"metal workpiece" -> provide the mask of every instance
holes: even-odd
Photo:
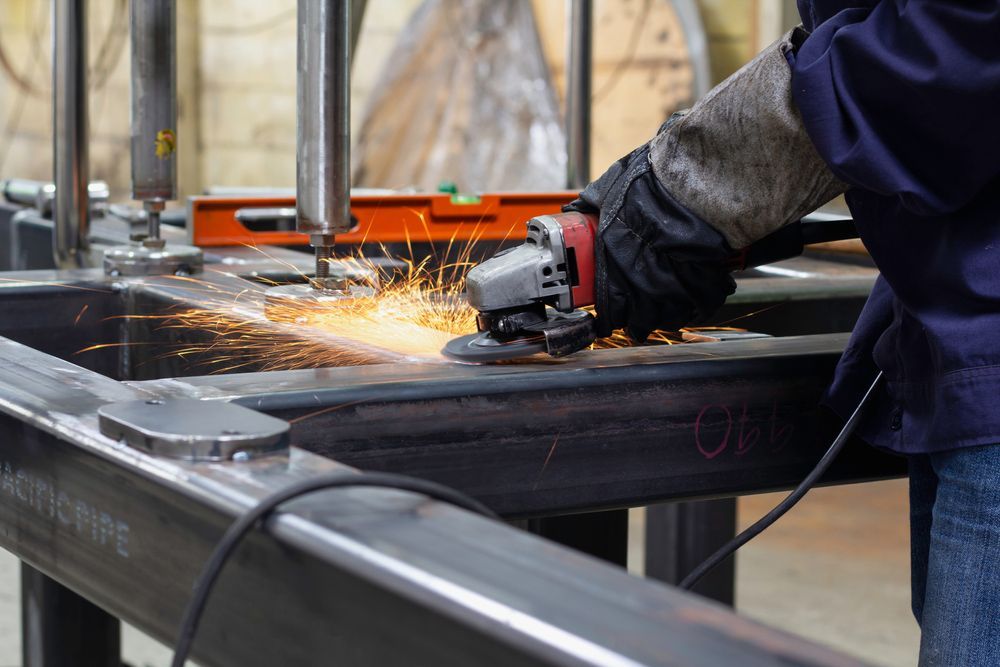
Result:
[[[287,505],[242,544],[212,593],[192,657],[201,664],[221,666],[314,665],[318,656],[336,665],[631,665],[852,665],[856,663],[829,650],[757,624],[680,591],[650,582],[505,525],[409,492],[359,487],[322,492]],[[168,398],[143,387],[121,384],[15,343],[0,340],[0,431],[6,444],[0,462],[0,545],[110,613],[170,644],[194,579],[211,549],[233,519],[270,493],[312,475],[351,469],[292,446],[289,455],[206,465],[153,457],[100,434],[96,412],[111,402]]]
[[[176,0],[143,0],[130,3],[131,71],[131,158],[132,198],[141,201],[169,201],[177,198],[177,161],[176,157],[177,105],[176,78]]]
[[[354,284],[344,281],[339,281],[335,284],[320,288],[310,284],[297,284],[277,286],[268,289],[265,295],[265,316],[274,321],[287,321],[289,314],[294,312],[306,320],[308,312],[325,313],[335,312],[337,307],[349,307],[359,299],[370,299],[376,295],[375,288],[368,285]]]
[[[293,423],[292,440],[298,446],[359,468],[423,476],[476,496],[506,517],[526,517],[644,505],[662,501],[725,496],[795,487],[820,457],[838,425],[817,407],[849,336],[847,334],[591,351],[559,361],[502,365],[400,364],[190,378],[136,383],[136,387],[181,397],[232,400]],[[905,460],[881,453],[856,440],[824,478],[827,483],[876,479],[905,474]]]
[[[376,271],[355,261],[331,259],[330,254],[320,251],[333,249],[325,246],[316,246],[317,256],[316,275],[306,284],[290,284],[271,287],[266,290],[264,301],[264,314],[270,319],[277,321],[287,321],[290,313],[304,314],[309,311],[328,312],[334,308],[347,306],[360,299],[372,299],[377,293],[379,278]]]
[[[288,446],[289,423],[233,403],[212,403],[190,399],[147,399],[113,403],[102,406],[98,411],[100,430],[103,435],[159,456],[196,461],[248,460],[254,456],[285,450]]]
[[[55,192],[54,213],[53,256],[56,267],[66,269],[86,266],[88,262],[89,204],[88,191],[89,180],[87,67],[88,63],[87,34],[87,0],[53,0],[52,42],[53,46],[52,84],[53,92],[53,156]]]
[[[583,189],[590,181],[592,88],[593,0],[566,0],[568,29],[567,34],[566,126],[567,148],[567,186],[571,189]]]
[[[147,239],[138,243],[105,249],[103,262],[105,274],[111,277],[134,277],[164,275],[191,275],[201,273],[205,264],[202,249],[193,246],[158,243],[146,243]]]

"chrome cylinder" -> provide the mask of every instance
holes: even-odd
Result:
[[[57,268],[75,268],[85,265],[89,222],[88,184],[89,180],[87,68],[87,0],[53,0],[53,164],[55,185],[53,255]]]
[[[0,182],[0,188],[6,201],[26,206],[35,206],[39,200],[41,195],[48,184],[42,181],[14,178],[16,179],[8,179]]]
[[[351,0],[298,0],[297,99],[297,231],[310,235],[312,245],[319,247],[333,246],[334,235],[350,231],[350,86]]]
[[[567,0],[568,30],[567,38],[566,97],[567,175],[567,186],[571,189],[581,189],[590,183],[592,66],[592,0]]]
[[[145,203],[149,224],[149,237],[155,240],[159,235],[159,213],[165,201],[177,199],[176,126],[177,122],[176,69],[176,0],[143,0],[130,2],[131,36],[131,145],[132,197]]]

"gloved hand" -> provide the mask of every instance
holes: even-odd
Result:
[[[794,221],[846,190],[847,186],[836,179],[816,152],[803,127],[790,93],[790,71],[785,57],[806,34],[796,28],[710,92],[688,112],[676,114],[663,125],[653,140],[626,156],[590,185],[565,209],[600,214],[597,238],[595,292],[599,336],[605,336],[622,327],[632,338],[642,341],[655,328],[673,329],[708,319],[736,288],[726,263],[735,252]]]

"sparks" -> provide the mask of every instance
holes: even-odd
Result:
[[[464,275],[475,264],[471,258],[476,238],[461,247],[455,262],[431,264],[436,258],[402,260],[404,268],[382,282],[376,296],[346,299],[318,308],[295,299],[269,299],[265,316],[266,291],[275,284],[205,280],[188,276],[174,276],[166,279],[183,282],[186,292],[197,296],[197,304],[160,315],[129,315],[124,318],[159,321],[158,330],[178,333],[167,337],[180,342],[168,346],[160,356],[180,358],[216,374],[245,370],[287,370],[368,364],[399,360],[441,360],[440,350],[450,339],[476,331],[476,314],[463,299]],[[594,348],[621,348],[635,344],[624,334],[618,331],[613,337],[596,341]],[[647,344],[683,344],[682,333],[657,331],[650,336]],[[375,265],[359,255],[340,260],[377,272]],[[155,344],[134,342],[91,345],[79,352],[139,344]],[[443,256],[447,258],[456,242],[453,238]],[[300,273],[303,282],[310,278]]]

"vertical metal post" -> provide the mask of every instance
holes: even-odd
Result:
[[[350,230],[350,86],[351,0],[298,0],[297,97],[297,230],[308,235],[316,251],[317,287],[323,287],[322,280],[329,273],[329,259],[336,235]]]
[[[674,584],[678,583],[699,564],[735,535],[737,524],[737,502],[734,497],[714,500],[672,503],[649,506],[646,511],[645,573],[647,577]],[[694,588],[694,592],[732,606],[735,600],[735,558],[729,558],[705,576]]]
[[[87,65],[87,0],[53,0],[53,161],[55,188],[53,246],[53,257],[57,268],[74,268],[85,265],[89,222],[88,184],[89,180]]]
[[[522,525],[527,531],[563,545],[623,567],[627,565],[628,543],[628,509],[614,510],[529,519]]]
[[[29,565],[21,563],[22,661],[24,667],[76,667],[84,664],[90,667],[121,667],[120,648],[120,621]]]
[[[567,0],[568,19],[566,84],[566,128],[568,160],[567,165],[567,186],[571,189],[581,189],[590,182],[590,153],[592,78],[592,0]]]
[[[163,245],[159,232],[160,213],[166,202],[177,198],[176,126],[177,122],[176,68],[176,0],[143,0],[130,2],[131,62],[131,144],[132,198],[143,202],[147,213],[148,233],[146,245]]]

